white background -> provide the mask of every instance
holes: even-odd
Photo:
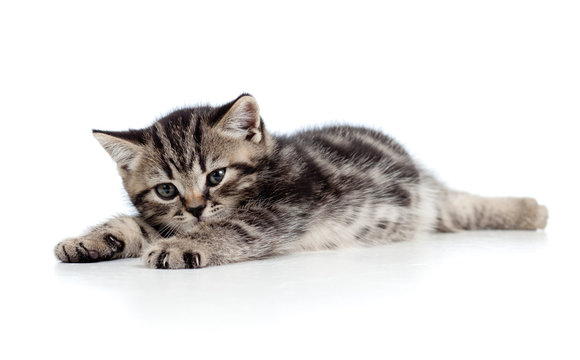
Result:
[[[577,127],[580,116],[580,9],[577,1],[491,1],[221,2],[20,1],[0,3],[0,96],[2,187],[2,313],[3,351],[18,359],[28,356],[95,357],[128,354],[132,356],[284,357],[471,358],[577,358],[580,321],[578,279],[579,236],[576,203],[580,200]],[[401,141],[416,157],[452,187],[485,195],[533,196],[550,207],[550,224],[545,232],[478,233],[434,237],[372,249],[351,249],[186,272],[161,272],[144,269],[138,260],[88,265],[59,265],[51,253],[55,243],[113,215],[131,211],[112,162],[91,135],[91,128],[114,130],[143,127],[177,107],[202,103],[222,104],[246,91],[257,97],[268,130],[279,134],[331,122],[359,124],[381,129]]]

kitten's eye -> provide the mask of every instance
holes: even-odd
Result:
[[[226,170],[227,169],[223,168],[214,171],[209,174],[207,178],[207,182],[209,186],[215,186],[219,184],[223,179],[225,175]]]
[[[155,187],[156,192],[158,196],[165,200],[170,200],[174,198],[178,193],[177,189],[176,188],[173,184],[169,183],[163,183],[165,184],[160,184]]]

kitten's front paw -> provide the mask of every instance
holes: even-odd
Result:
[[[69,238],[59,243],[55,248],[55,254],[58,259],[63,262],[93,262],[112,259],[120,256],[125,247],[124,241],[111,234],[96,235],[91,236],[90,234],[79,238]]]
[[[192,248],[192,244],[189,242],[185,244],[175,241],[161,241],[144,251],[143,260],[148,267],[160,269],[190,269],[203,267],[207,266],[207,252],[199,247]]]

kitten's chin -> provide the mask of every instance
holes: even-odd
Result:
[[[179,231],[182,233],[186,233],[191,231],[192,230],[197,226],[200,221],[197,219],[193,219],[186,222],[182,223],[180,227],[179,226]]]

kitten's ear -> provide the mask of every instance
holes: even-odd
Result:
[[[131,130],[123,132],[97,130],[93,130],[93,135],[118,165],[120,169],[128,170],[133,168],[137,159],[142,151],[143,137],[143,133],[138,130]]]
[[[255,143],[260,143],[263,137],[263,125],[260,116],[259,107],[255,98],[247,94],[243,94],[235,100],[223,117],[218,122],[216,126],[230,136],[251,141]]]

